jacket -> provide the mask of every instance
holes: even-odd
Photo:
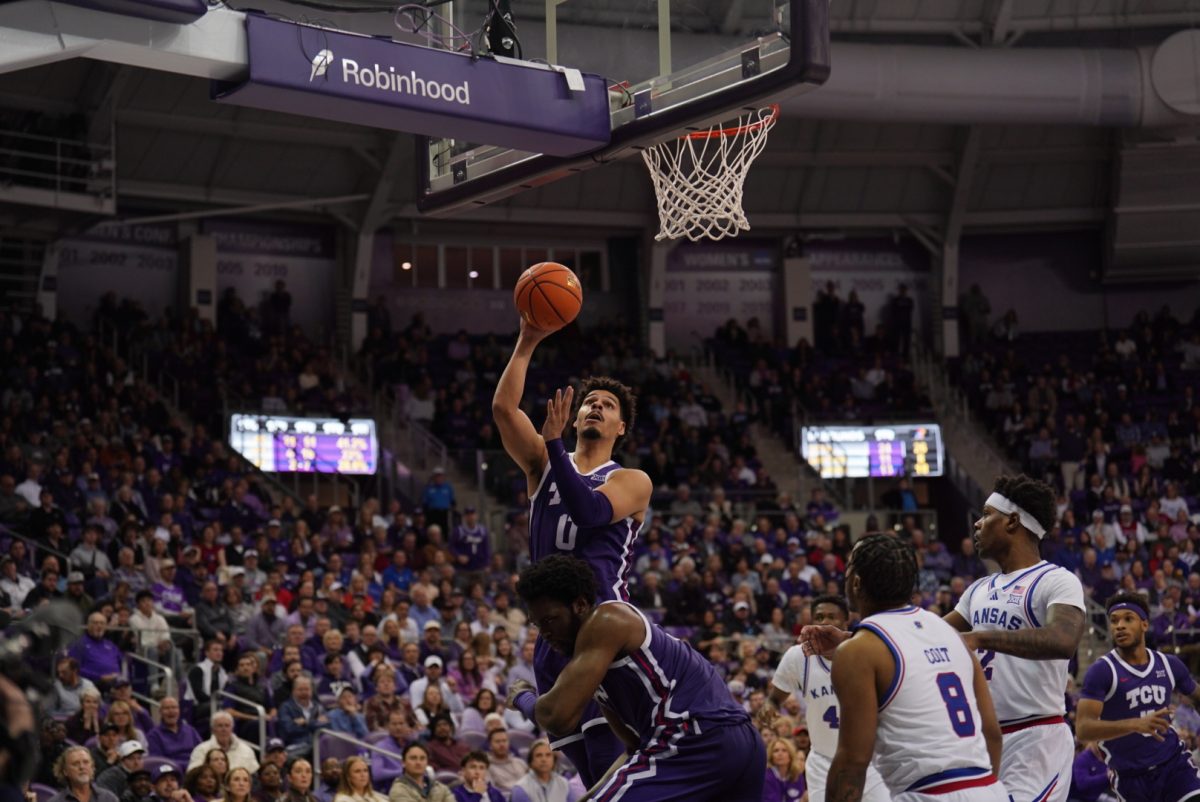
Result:
[[[442,783],[432,779],[428,781],[427,789],[421,789],[406,775],[402,775],[391,787],[388,797],[390,802],[456,802],[452,793],[448,787]]]

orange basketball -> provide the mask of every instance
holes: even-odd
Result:
[[[517,309],[528,325],[541,330],[554,331],[572,322],[578,314],[582,305],[582,287],[576,275],[566,266],[553,262],[542,262],[529,267],[519,278],[514,289],[514,302]]]

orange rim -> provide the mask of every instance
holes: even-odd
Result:
[[[705,131],[698,131],[679,136],[679,140],[690,139],[708,139],[718,137],[729,137],[752,132],[771,124],[776,120],[780,112],[779,104],[772,104],[766,108],[770,108],[770,114],[765,118],[749,124],[723,128],[716,128]]]

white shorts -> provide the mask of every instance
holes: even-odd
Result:
[[[810,751],[807,758],[805,774],[809,798],[809,802],[824,802],[831,759],[814,751]],[[865,785],[862,798],[863,802],[891,802],[892,798],[881,776],[872,764],[868,766]]]
[[[1002,782],[998,781],[989,785],[970,788],[933,795],[916,792],[903,792],[893,797],[893,802],[1010,802],[1010,797]]]
[[[1013,802],[1065,802],[1070,789],[1074,756],[1074,739],[1068,725],[1060,722],[1032,726],[1003,735],[1003,747],[1001,759],[1000,778]]]

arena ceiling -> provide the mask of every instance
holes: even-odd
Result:
[[[372,201],[397,225],[416,225],[413,137],[409,135],[211,103],[207,80],[76,59],[5,75],[0,85],[0,110],[86,115],[91,141],[115,143],[119,217],[126,219],[169,214],[257,208],[293,215],[326,215],[355,228]],[[745,206],[758,230],[832,229],[911,232],[920,238],[936,239],[955,213],[964,229],[1102,226],[1111,211],[1113,161],[1131,134],[1110,128],[1076,125],[971,125],[812,119],[789,108],[748,182]],[[1155,43],[1200,19],[1195,3],[1143,0],[832,0],[835,70],[839,43],[920,44],[954,48],[1129,47]],[[642,163],[631,159],[551,184],[457,218],[483,227],[565,224],[634,231],[650,225],[655,201]],[[681,29],[738,34],[762,25],[751,0],[679,0],[673,5]],[[645,0],[570,0],[559,7],[559,20],[604,28],[654,24],[654,4]],[[50,234],[80,227],[96,218],[51,209],[0,204],[0,226]],[[394,30],[388,14],[327,14],[320,18],[345,29],[373,33]],[[514,0],[517,18],[541,19],[545,0]],[[294,13],[296,8],[278,0],[257,0],[253,6]],[[1164,142],[1191,141],[1194,130],[1164,132]],[[455,221],[419,225],[456,226]]]

